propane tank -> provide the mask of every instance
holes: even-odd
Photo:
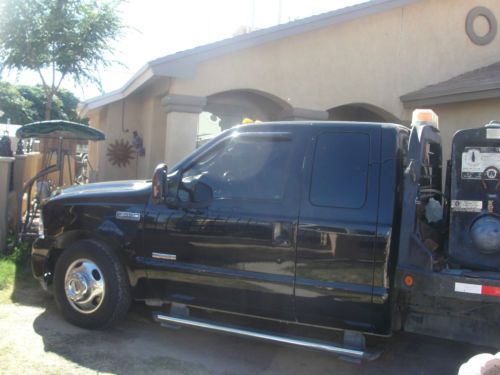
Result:
[[[493,254],[498,252],[500,248],[500,219],[496,216],[487,214],[475,219],[470,229],[472,242],[479,252],[486,254]]]
[[[482,128],[461,130],[453,136],[451,161],[450,218],[449,244],[448,251],[451,261],[467,268],[482,270],[500,270],[500,123],[492,122]]]

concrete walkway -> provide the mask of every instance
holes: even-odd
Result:
[[[99,373],[122,374],[348,374],[386,375],[391,374],[456,374],[461,363],[466,362],[468,358],[487,349],[449,341],[406,334],[401,334],[388,341],[388,348],[380,360],[361,365],[343,362],[327,354],[280,346],[242,338],[188,329],[173,330],[161,328],[151,321],[150,311],[143,307],[135,308],[123,324],[109,331],[88,331],[77,328],[63,321],[55,306],[54,301],[43,296],[37,287],[30,286],[15,292],[13,303],[5,297],[0,305],[0,374],[92,374]]]

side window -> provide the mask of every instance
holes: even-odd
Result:
[[[286,182],[288,164],[292,153],[292,143],[289,138],[277,139],[266,137],[255,137],[240,136],[230,139],[218,149],[206,154],[187,170],[183,173],[182,184],[186,190],[199,181],[209,185],[213,191],[214,200],[233,199],[256,200],[281,200],[284,194]],[[182,186],[179,199],[185,200],[189,199],[187,194],[182,195]]]
[[[333,132],[321,134],[318,138],[316,145],[310,192],[310,201],[313,205],[320,206],[357,209],[363,207],[366,199],[368,170],[369,170],[370,140],[369,135],[364,133]]]

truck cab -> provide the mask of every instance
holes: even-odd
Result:
[[[144,250],[147,257],[146,266],[149,280],[156,285],[159,298],[238,313],[309,324],[347,328],[383,334],[389,332],[389,265],[391,236],[397,202],[395,191],[403,157],[402,147],[408,135],[408,129],[398,125],[325,123],[303,124],[280,123],[252,125],[236,128],[222,135],[209,145],[175,167],[167,176],[167,204],[148,204],[145,210]]]

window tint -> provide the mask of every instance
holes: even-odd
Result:
[[[285,188],[288,162],[291,156],[292,145],[290,139],[284,138],[279,140],[265,137],[253,137],[239,136],[228,141],[219,149],[208,153],[194,164],[191,168],[184,173],[182,180],[184,187],[188,188],[199,181],[209,185],[213,190],[214,199],[279,200],[283,198]]]
[[[361,208],[364,204],[366,198],[367,180],[369,161],[370,144],[368,135],[361,133],[339,133],[325,133],[319,136],[316,145],[310,193],[310,200],[313,205],[346,208]]]

